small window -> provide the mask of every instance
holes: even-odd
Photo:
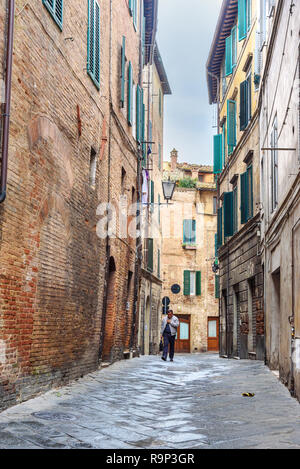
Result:
[[[191,270],[190,275],[190,296],[195,296],[196,294],[196,272],[192,272]]]
[[[278,148],[278,138],[277,119],[277,115],[274,121],[271,136],[271,149],[272,147],[271,154],[271,207],[273,213],[278,205]]]
[[[125,190],[126,176],[126,172],[124,168],[122,166],[121,179],[121,192],[123,195]]]
[[[90,161],[89,181],[90,186],[93,187],[95,186],[96,178],[97,160],[96,156],[96,152],[94,148],[91,148]]]
[[[217,197],[213,197],[213,214],[216,215],[217,213]]]
[[[200,174],[199,176],[198,174],[198,178],[199,182],[204,182],[204,175]]]

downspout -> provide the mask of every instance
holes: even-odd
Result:
[[[4,112],[1,117],[3,118],[2,151],[0,189],[0,203],[4,202],[6,195],[7,178],[8,156],[9,127],[10,119],[11,91],[12,69],[13,47],[14,21],[15,1],[13,0],[9,0],[8,13],[8,26],[7,33],[6,56],[6,66],[5,89],[5,93]]]

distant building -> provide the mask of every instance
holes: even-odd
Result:
[[[163,240],[162,247],[162,275],[163,283],[162,298],[168,297],[170,301],[169,307],[180,320],[180,326],[177,334],[176,347],[177,352],[204,352],[208,350],[219,351],[219,316],[217,294],[218,279],[212,271],[212,266],[215,260],[215,234],[217,226],[217,194],[212,167],[178,162],[178,152],[174,149],[171,153],[171,162],[164,162],[164,179],[170,179],[177,182],[171,204],[162,210]]]

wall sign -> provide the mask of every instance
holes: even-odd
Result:
[[[172,284],[171,290],[173,294],[178,294],[180,291],[180,286],[178,284],[174,284],[173,286]]]

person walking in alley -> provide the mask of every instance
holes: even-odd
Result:
[[[164,338],[163,354],[161,358],[165,361],[167,360],[168,351],[169,349],[169,355],[170,361],[173,361],[175,340],[178,326],[179,326],[179,321],[177,317],[173,315],[173,311],[170,309],[166,317],[163,318],[161,326],[161,339]]]

